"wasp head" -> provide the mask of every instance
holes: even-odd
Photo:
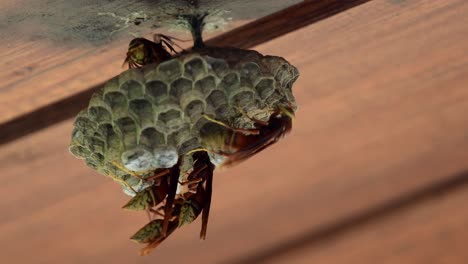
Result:
[[[172,58],[171,54],[163,47],[162,42],[157,43],[144,38],[135,38],[130,42],[124,64],[128,64],[130,68],[138,68],[151,63],[159,63]]]

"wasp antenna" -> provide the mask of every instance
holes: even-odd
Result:
[[[166,45],[169,49],[170,51],[176,53],[176,54],[178,53],[172,46],[172,45],[177,46],[179,46],[174,43],[169,43],[165,40],[161,40],[161,43],[167,44]]]
[[[183,51],[185,52],[185,49],[183,48],[179,45],[173,42],[172,41],[172,45],[176,46],[177,47]]]
[[[173,39],[174,40],[182,42],[188,42],[191,40],[185,40],[181,39],[166,35],[161,34],[157,34],[160,36],[158,37],[161,37],[172,43],[173,43]]]

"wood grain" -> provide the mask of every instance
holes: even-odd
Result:
[[[121,54],[125,54],[126,44],[120,42],[111,44],[105,48],[76,47],[68,49],[55,49],[49,52],[47,48],[53,46],[51,42],[45,47],[32,43],[26,43],[30,46],[19,45],[8,51],[14,54],[3,63],[13,70],[4,72],[4,81],[0,83],[0,127],[0,145],[74,116],[89,100],[90,94],[102,85],[104,81],[120,72],[122,60]],[[333,0],[322,0],[318,1],[307,1],[252,22],[207,41],[207,45],[220,46],[232,46],[242,48],[249,48],[328,17],[368,1],[364,0],[341,1]],[[65,102],[67,106],[67,111],[61,111]],[[26,66],[20,62],[25,61],[29,62]],[[46,60],[40,53],[48,55]],[[47,59],[56,57],[55,61]]]
[[[51,41],[40,39],[27,40],[21,38],[9,40],[10,46],[0,49],[0,67],[7,70],[0,72],[0,122],[4,123],[10,120],[56,101],[66,98],[84,90],[88,87],[104,82],[111,76],[116,75],[122,71],[122,54],[125,54],[127,45],[126,41],[118,41],[106,47],[95,47],[88,45],[71,45],[59,47]]]
[[[285,9],[237,28],[227,33],[215,37],[206,42],[207,45],[216,46],[230,46],[247,49],[261,44],[306,26],[367,2],[371,0],[350,0],[346,1],[334,0],[325,0],[313,1],[307,0],[302,3],[297,4]]]
[[[85,43],[58,43],[42,38],[36,38],[32,36],[18,36],[12,33],[6,36],[8,32],[1,30],[0,36],[7,45],[0,47],[0,68],[4,69],[0,73],[0,126],[4,127],[4,123],[20,118],[24,118],[28,114],[45,109],[51,104],[76,98],[77,94],[98,86],[124,70],[123,62],[131,36],[119,38],[102,46],[95,46]],[[173,32],[169,33],[162,30],[158,32],[186,39],[189,35],[179,35]],[[245,24],[248,21],[235,21],[227,29]],[[53,108],[47,113],[51,113],[58,110]],[[206,37],[212,37],[217,34],[211,33]],[[186,49],[189,44],[181,43]],[[146,38],[152,39],[150,32]],[[34,125],[34,121],[28,125]],[[64,118],[72,117],[69,115]]]
[[[2,184],[0,188],[0,247],[3,261],[17,263],[116,263],[148,263],[161,262],[230,263],[242,260],[251,261],[263,253],[273,249],[286,250],[282,245],[328,228],[338,228],[381,208],[402,200],[413,204],[389,210],[388,215],[383,211],[376,221],[353,223],[346,231],[321,244],[317,243],[305,251],[284,252],[277,257],[300,261],[306,255],[321,263],[343,263],[335,254],[351,249],[344,257],[364,263],[375,263],[380,258],[387,258],[395,263],[411,263],[427,260],[428,252],[440,252],[441,261],[452,257],[454,263],[466,254],[460,244],[465,245],[463,203],[466,198],[465,189],[461,187],[453,195],[447,194],[432,206],[430,200],[413,195],[456,180],[468,169],[468,58],[465,50],[468,43],[468,3],[462,0],[438,1],[423,0],[403,2],[375,0],[257,47],[261,53],[282,55],[299,68],[302,74],[294,88],[300,107],[291,135],[245,163],[226,171],[217,172],[214,181],[214,194],[207,241],[198,242],[199,221],[176,232],[149,257],[142,258],[136,255],[138,247],[126,239],[146,221],[146,216],[120,210],[126,198],[112,181],[96,174],[66,152],[72,122],[68,120],[0,147],[0,163],[2,167]],[[447,245],[453,245],[447,253],[436,250],[440,242],[436,233],[444,227],[450,228]],[[447,217],[436,219],[437,214],[454,214],[453,220]],[[404,243],[418,246],[413,250],[404,247]],[[389,237],[388,241],[377,243],[380,237]],[[426,225],[416,226],[428,219]]]
[[[354,226],[333,236],[313,241],[317,243],[303,243],[298,247],[282,255],[271,255],[270,262],[265,258],[257,258],[243,263],[265,263],[269,262],[280,263],[431,263],[464,264],[468,258],[468,253],[465,249],[468,233],[466,227],[468,223],[468,212],[460,209],[465,207],[468,196],[468,173],[459,176],[463,181],[455,181],[447,189],[424,196],[422,200],[417,198],[417,203],[407,203],[404,209],[400,209],[393,214],[387,214],[376,221],[367,222],[362,226]]]

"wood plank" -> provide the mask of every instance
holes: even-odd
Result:
[[[240,256],[249,256],[345,219],[367,213],[370,208],[378,208],[398,198],[435,184],[452,180],[457,173],[467,170],[468,135],[468,60],[466,56],[468,4],[464,0],[395,2],[376,0],[258,47],[261,52],[284,55],[303,72],[295,88],[300,107],[292,134],[271,148],[239,166],[216,174],[208,240],[198,243],[199,222],[179,230],[151,256],[142,258],[135,253],[139,248],[126,239],[146,221],[145,216],[119,210],[126,198],[110,180],[96,175],[66,152],[72,121],[67,121],[3,146],[0,150],[3,180],[0,190],[0,246],[3,260],[16,263],[31,263],[31,255],[38,263],[68,263],[97,262],[130,263],[179,262],[218,263],[238,260]]]
[[[47,67],[38,71],[34,65],[41,65],[40,61],[44,59],[40,54],[32,54],[23,51],[28,49],[32,52],[48,54],[49,58],[54,55],[35,44],[25,47],[17,45],[15,56],[10,56],[11,60],[4,63],[10,67],[21,60],[17,56],[32,57],[38,57],[37,61],[28,66],[20,64],[14,72],[6,71],[5,81],[0,83],[0,91],[2,95],[0,99],[0,145],[71,117],[81,109],[87,102],[90,94],[109,78],[115,75],[121,71],[122,56],[125,52],[126,44],[119,42],[104,48],[90,48],[82,47],[69,50],[80,55],[68,55],[64,58],[59,56],[58,61],[62,58],[61,67],[54,66],[55,60],[49,65],[44,62],[41,67]],[[368,1],[364,0],[341,1],[333,0],[323,0],[319,1],[306,1],[253,22],[208,41],[208,45],[219,46],[232,46],[242,48],[249,48],[328,17]],[[67,106],[67,111],[62,111],[65,102]],[[66,52],[59,49],[56,53],[60,54]],[[53,46],[52,42],[45,47]],[[66,58],[66,62],[62,61]]]
[[[207,45],[218,46],[232,46],[247,49],[261,44],[296,30],[334,15],[365,3],[371,0],[354,0],[350,1],[330,0],[313,1],[307,0],[302,3],[295,5],[232,30],[232,31],[221,35],[207,41]]]
[[[260,259],[258,256],[241,263],[365,263],[431,263],[464,264],[468,258],[468,253],[465,246],[468,239],[468,212],[464,210],[468,196],[468,172],[466,172],[444,190],[439,189],[429,195],[418,196],[417,203],[410,203],[392,214],[367,221],[365,225],[356,225],[349,229],[343,229],[331,236],[317,240],[305,239],[296,245],[282,245],[282,249],[288,246],[289,250],[278,256],[272,250],[270,255],[263,255]]]
[[[2,68],[7,69],[0,74],[0,122],[4,123],[9,120],[55,101],[65,98],[81,91],[87,87],[101,83],[122,71],[122,63],[123,57],[126,52],[127,41],[119,41],[106,47],[94,47],[89,45],[69,46],[58,47],[51,41],[41,39],[28,41],[23,39],[12,39],[8,48],[1,51],[3,57],[0,61]]]

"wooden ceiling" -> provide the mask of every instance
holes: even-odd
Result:
[[[254,48],[262,53],[283,56],[300,69],[301,76],[293,88],[300,107],[292,133],[276,145],[238,166],[215,174],[213,199],[207,241],[198,241],[199,222],[179,229],[149,257],[138,257],[138,246],[127,239],[146,221],[146,215],[119,209],[128,199],[111,180],[98,175],[68,153],[67,147],[72,125],[72,111],[86,99],[87,91],[121,71],[120,62],[127,44],[118,43],[93,53],[81,47],[64,50],[35,42],[16,43],[8,50],[2,49],[2,64],[9,67],[0,78],[1,128],[0,162],[2,183],[0,187],[0,251],[3,261],[11,263],[156,263],[181,262],[204,263],[466,263],[468,254],[464,247],[468,240],[468,214],[463,210],[468,194],[468,14],[468,3],[463,0],[432,1],[428,0],[401,1],[372,0],[352,8],[336,8],[337,1],[314,1],[302,3],[302,7],[335,6],[336,12],[323,12],[304,22],[298,16],[283,25],[289,30],[264,38],[258,42],[236,44]],[[234,41],[228,35],[213,41]],[[281,16],[292,15],[293,6]],[[260,19],[257,30],[261,36]]]

